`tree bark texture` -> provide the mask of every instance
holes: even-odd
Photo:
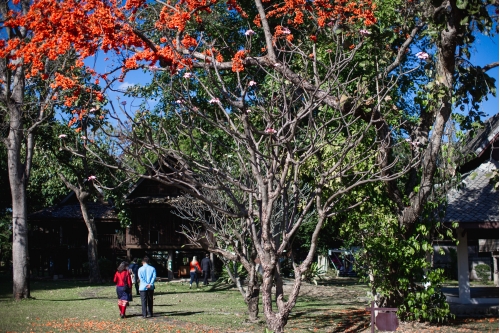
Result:
[[[8,168],[9,180],[12,198],[12,232],[13,242],[12,246],[13,276],[13,295],[16,300],[30,297],[29,284],[29,259],[28,236],[27,210],[26,191],[27,180],[29,175],[26,171],[26,166],[23,162],[23,155],[21,150],[24,136],[23,131],[22,109],[20,105],[22,101],[23,91],[22,83],[17,82],[13,94],[14,100],[20,103],[9,103],[8,107],[10,119],[9,126],[9,135],[5,141],[8,152]]]
[[[96,228],[95,223],[93,219],[89,217],[88,212],[87,206],[85,200],[81,200],[79,196],[80,206],[84,220],[88,230],[88,251],[89,275],[89,279],[91,283],[101,283],[101,276],[99,267],[98,262],[98,249],[96,236],[97,236]]]
[[[9,149],[8,157],[9,173],[9,178],[12,197],[12,235],[13,239],[12,250],[13,274],[13,295],[16,300],[30,297],[29,282],[29,259],[28,236],[27,210],[26,199],[26,187],[22,171],[22,166],[17,163],[18,155],[14,149]]]

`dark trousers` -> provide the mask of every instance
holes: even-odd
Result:
[[[203,272],[203,283],[204,285],[208,285],[209,284],[208,280],[210,275],[210,270],[207,270]]]
[[[135,283],[136,295],[139,295],[139,282],[137,282]]]
[[[195,281],[198,288],[198,286],[199,281],[198,274],[195,272],[190,272],[190,284],[191,286],[194,281]]]
[[[153,315],[153,298],[154,290],[147,290],[145,291],[140,291],[140,295],[142,307],[142,316],[146,318],[148,311],[151,318]]]

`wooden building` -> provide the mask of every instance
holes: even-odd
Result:
[[[499,117],[497,113],[485,122],[484,128],[468,140],[465,150],[467,156],[466,163],[462,164],[458,171],[462,174],[462,181],[459,187],[449,192],[448,197],[448,205],[444,222],[449,225],[454,222],[458,223],[456,237],[459,242],[456,248],[457,264],[458,290],[448,290],[447,298],[450,303],[469,304],[498,304],[498,287],[486,288],[475,288],[470,286],[470,280],[477,278],[475,268],[479,264],[490,267],[490,275],[496,286],[498,286],[499,254],[499,194],[491,179],[494,172],[498,172],[499,164],[498,148],[499,140]]]
[[[79,203],[75,195],[71,193],[59,204],[31,214],[28,219],[30,227],[29,236],[30,262],[31,269],[34,275],[41,275],[48,271],[49,276],[56,275],[68,276],[84,274],[87,258],[87,229],[83,219]],[[124,231],[112,206],[106,204],[90,202],[88,208],[90,217],[94,219],[98,235],[98,246],[99,256],[113,260],[126,254]]]
[[[176,188],[167,186],[152,180],[140,179],[125,200],[131,211],[131,224],[126,230],[126,248],[128,257],[139,258],[145,254],[147,254],[163,265],[164,269],[168,272],[170,279],[189,275],[189,271],[186,267],[193,256],[197,256],[199,260],[205,255],[201,248],[191,245],[182,233],[182,225],[188,223],[175,214],[175,210],[169,203],[180,194]]]
[[[201,248],[191,245],[182,233],[182,225],[187,223],[174,213],[174,208],[168,203],[180,194],[177,189],[151,180],[140,179],[125,198],[130,210],[131,225],[123,227],[111,204],[95,203],[88,203],[90,217],[94,219],[97,228],[99,256],[109,259],[114,263],[126,259],[139,259],[146,255],[150,257],[160,276],[172,278],[185,277],[189,275],[188,263],[195,255],[200,260],[206,254]],[[73,275],[84,274],[87,260],[87,230],[83,220],[79,204],[73,192],[59,204],[29,215],[30,233],[29,244],[32,270],[35,275],[48,271],[50,275]]]

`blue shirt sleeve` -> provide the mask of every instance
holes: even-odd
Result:
[[[153,286],[156,279],[156,270],[157,269],[153,268],[152,280],[151,284],[153,284]]]

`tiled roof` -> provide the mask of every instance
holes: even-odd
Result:
[[[468,175],[462,182],[462,187],[458,190],[451,190],[448,196],[448,204],[445,219],[446,222],[499,222],[499,192],[495,190],[489,179],[486,175],[495,169],[498,169],[498,161],[486,161]]]
[[[476,133],[470,132],[470,134],[474,136],[467,141],[465,148],[465,152],[473,155],[474,156],[479,156],[489,145],[494,138],[498,135],[499,131],[499,114],[496,114],[484,122],[484,127]]]
[[[67,205],[58,205],[47,208],[34,213],[29,215],[29,220],[33,221],[59,219],[79,220],[83,220],[81,209],[79,204],[71,204]],[[117,219],[117,216],[114,210],[111,206],[100,203],[91,202],[87,203],[88,211],[89,215],[95,219],[106,220],[113,219]]]

